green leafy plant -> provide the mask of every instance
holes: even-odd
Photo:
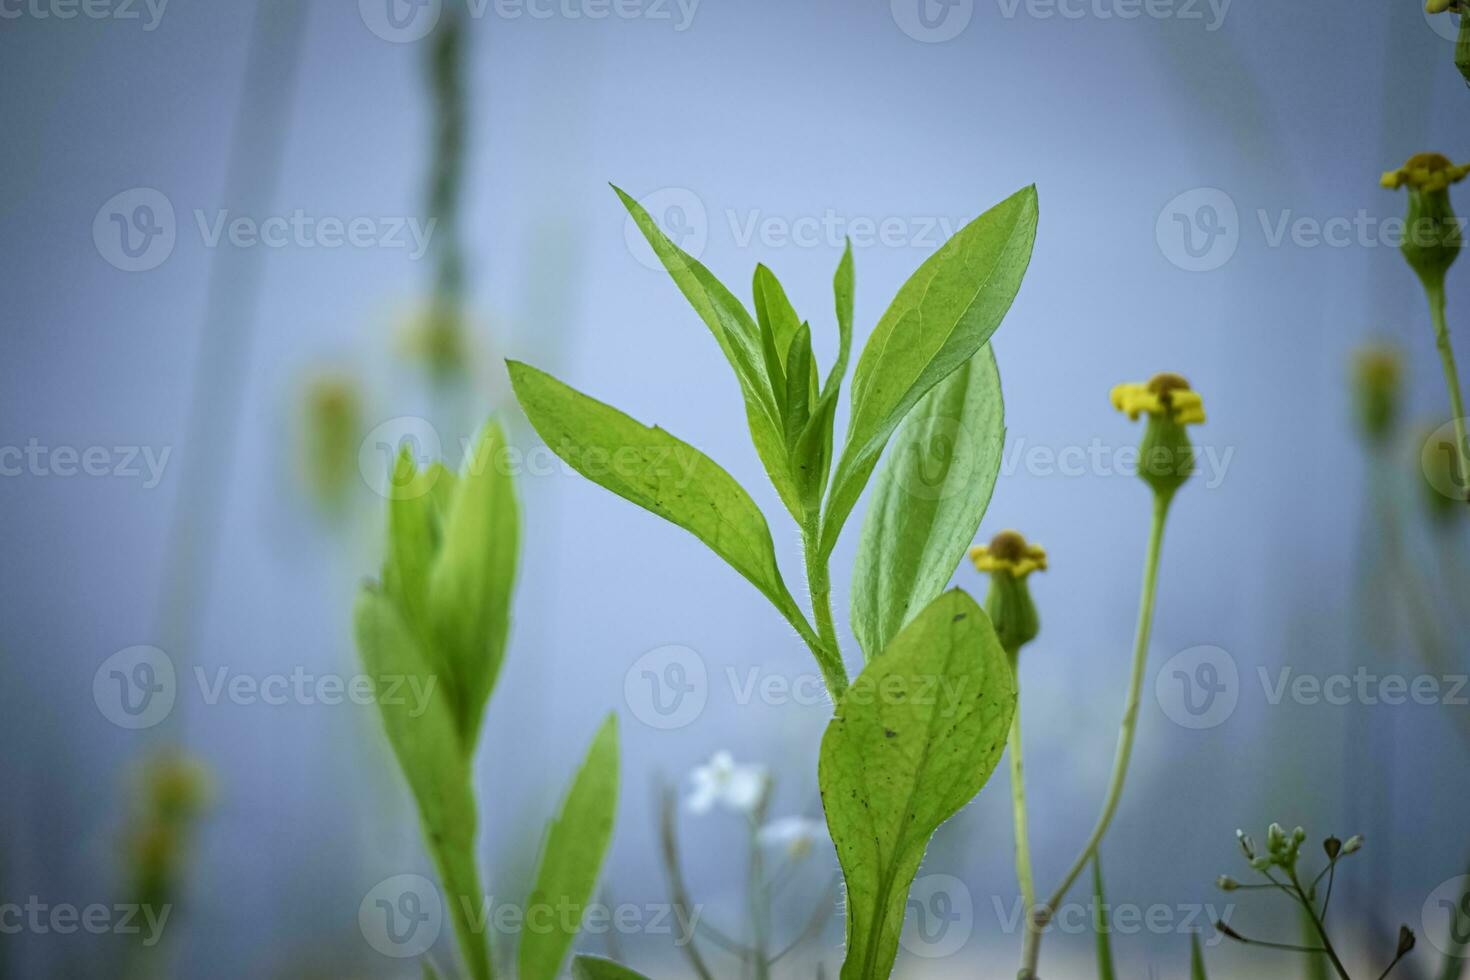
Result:
[[[894,961],[906,895],[931,834],[983,786],[999,759],[1014,712],[1015,690],[1003,649],[984,611],[967,595],[943,592],[980,525],[999,467],[1004,422],[999,377],[987,343],[1010,307],[1028,266],[1037,225],[1037,193],[1028,186],[973,220],[926,260],[900,290],[873,330],[852,374],[850,418],[839,451],[834,421],[853,341],[855,276],[850,244],[834,276],[838,356],[822,380],[813,351],[811,326],[798,315],[773,272],[760,265],[753,280],[754,315],[699,262],[676,246],[635,199],[616,191],[653,250],[713,336],[734,371],[756,453],[801,536],[812,609],[809,620],[782,579],[767,518],[737,481],[707,456],[660,428],[651,428],[526,364],[510,362],[510,377],[521,406],[550,449],[588,479],[693,533],[767,597],[812,652],[836,708],[821,747],[819,771],[827,820],[847,881],[847,980],[887,976]],[[852,624],[867,666],[851,686],[831,606],[830,558],[848,519],[901,425],[904,429],[876,481],[854,574]],[[953,439],[933,438],[946,425],[958,433]]]
[[[505,655],[518,547],[518,511],[512,484],[504,463],[505,442],[500,428],[489,422],[458,477],[438,462],[420,470],[406,448],[398,458],[391,484],[387,552],[380,582],[364,584],[357,601],[355,631],[362,663],[380,695],[376,699],[389,742],[416,800],[424,838],[441,880],[466,971],[474,980],[487,980],[493,975],[489,941],[477,912],[483,897],[474,851],[478,817],[472,778],[473,760],[486,709]],[[589,901],[611,836],[618,792],[618,745],[615,718],[610,716],[599,729],[558,813],[549,826],[529,907],[579,910],[575,917],[551,916],[551,928],[526,930],[519,951],[520,980],[555,980]],[[406,684],[428,695],[421,701],[387,694]]]

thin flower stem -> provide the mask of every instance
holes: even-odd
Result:
[[[1024,910],[1029,919],[1035,903],[1034,881],[1030,854],[1027,805],[1024,783],[1020,704],[1019,695],[1008,738],[1008,748],[1015,837],[1015,858],[1017,878]],[[1009,651],[1013,672],[1017,679],[1017,689],[1019,693],[1018,651]]]
[[[1109,827],[1119,805],[1132,754],[1154,611],[1158,568],[1165,524],[1172,494],[1155,494],[1136,632],[1131,676],[1110,783],[1100,815],[1092,833],[1072,867],[1050,899],[1031,916],[1024,940],[1022,966],[1017,980],[1036,980],[1042,933],[1068,892],[1094,855]]]
[[[1466,454],[1470,451],[1464,405],[1455,358],[1445,316],[1445,294],[1443,284],[1425,282],[1425,290],[1428,298],[1432,323],[1450,400],[1456,439],[1455,454],[1458,487],[1463,492],[1470,491],[1470,461]]]
[[[1328,936],[1324,924],[1300,883],[1294,870],[1288,870],[1289,879],[1299,899],[1318,935],[1323,945],[1323,951],[1328,957],[1341,980],[1351,980]]]

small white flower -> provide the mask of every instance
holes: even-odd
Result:
[[[693,789],[687,800],[688,809],[695,814],[707,813],[717,803],[740,813],[748,813],[757,806],[765,792],[767,781],[766,769],[757,765],[737,765],[729,752],[721,751],[716,753],[706,765],[697,767],[692,772]]]
[[[762,827],[758,833],[760,845],[784,848],[789,859],[799,860],[809,855],[816,845],[829,839],[825,822],[804,817],[786,817],[771,822]]]

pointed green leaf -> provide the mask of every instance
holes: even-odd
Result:
[[[837,705],[820,745],[819,782],[828,824],[847,883],[847,957],[840,976],[846,980],[887,977],[895,958],[909,889],[932,833],[982,788],[1001,757],[1017,698],[1009,663],[984,612],[968,595],[956,589],[939,597],[899,633],[887,650],[868,664]]]
[[[1198,934],[1191,934],[1191,980],[1207,980],[1203,956],[1199,941]]]
[[[669,274],[716,339],[735,372],[742,391],[752,439],[762,463],[788,510],[799,519],[799,492],[787,464],[786,449],[775,391],[768,373],[765,346],[759,326],[731,292],[700,263],[673,243],[637,201],[614,185],[614,189]]]
[[[864,520],[851,590],[852,631],[869,659],[885,648],[900,628],[944,590],[974,537],[988,505],[1000,467],[1006,432],[999,374],[989,345],[924,397],[907,418],[877,478]]]
[[[811,332],[808,324],[802,324],[794,334],[789,345],[786,363],[788,369],[783,399],[784,434],[788,445],[794,450],[810,419],[814,401],[816,397],[816,368],[811,343]]]
[[[368,586],[360,592],[355,612],[355,635],[365,674],[372,678],[387,737],[416,801],[424,834],[443,885],[445,901],[471,976],[479,980],[490,977],[486,939],[471,919],[471,911],[478,908],[482,895],[474,853],[477,818],[468,758],[464,752],[445,684],[440,683],[419,643],[387,595]]]
[[[518,362],[509,362],[511,381],[519,402],[550,450],[588,479],[694,534],[769,598],[792,624],[805,619],[782,581],[767,521],[747,493],[730,475],[702,453],[659,428],[645,426],[621,412],[576,391],[548,374]]]
[[[544,916],[547,928],[529,928],[523,931],[518,959],[520,980],[556,980],[592,895],[611,837],[617,807],[619,757],[616,715],[609,715],[592,741],[586,757],[546,835],[535,887],[527,904],[527,924],[533,924],[537,915]]]
[[[609,960],[597,957],[579,956],[574,959],[573,970],[573,980],[649,980],[643,975]]]
[[[488,421],[457,484],[444,522],[443,541],[432,572],[428,600],[429,617],[435,644],[447,661],[453,685],[460,734],[468,753],[474,750],[486,706],[502,664],[508,634],[510,610],[518,553],[518,508],[506,458],[504,436],[497,423]]]
[[[392,485],[396,488],[416,487],[417,492],[390,494],[388,509],[389,552],[383,571],[384,588],[399,605],[413,630],[426,643],[428,632],[428,595],[430,575],[439,546],[440,528],[432,490],[434,474],[419,474],[409,447],[403,446],[395,466]]]
[[[787,358],[792,340],[802,323],[783,288],[772,271],[762,264],[757,264],[753,285],[756,314],[768,366],[768,374],[774,391],[779,395],[785,384]]]
[[[945,243],[903,286],[873,331],[854,372],[851,415],[846,441],[835,472],[823,521],[821,553],[828,556],[892,433],[912,407],[936,385],[971,359],[997,328],[1016,295],[1029,262],[1036,231],[1037,200],[1034,186],[1028,186],[980,216]]]
[[[855,302],[855,274],[851,240],[847,239],[844,253],[834,278],[835,307],[839,330],[839,354],[824,384],[822,393],[824,398],[830,393],[835,396],[835,389],[840,386],[849,360],[852,340]]]
[[[1094,922],[1096,939],[1096,950],[1099,980],[1116,980],[1116,973],[1113,961],[1111,946],[1111,923],[1108,915],[1099,858],[1095,852],[1093,859]]]

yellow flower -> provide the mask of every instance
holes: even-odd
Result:
[[[968,554],[978,571],[994,573],[1005,572],[1016,578],[1023,578],[1034,571],[1043,571],[1047,569],[1047,558],[1045,550],[1039,546],[1029,544],[1018,531],[1006,530],[997,534],[988,545],[974,546]]]
[[[1446,190],[1451,184],[1461,182],[1470,172],[1470,165],[1454,165],[1450,159],[1439,153],[1420,153],[1411,157],[1402,168],[1384,173],[1381,180],[1382,186],[1392,189],[1407,185],[1413,190],[1431,192]],[[1444,2],[1446,0],[1430,0],[1431,5]]]
[[[1186,379],[1174,373],[1159,373],[1145,383],[1126,383],[1115,386],[1110,394],[1113,407],[1136,420],[1142,412],[1157,417],[1166,417],[1181,425],[1200,424],[1206,420],[1201,396],[1191,389]]]
[[[1425,7],[1427,13],[1434,14],[1457,10],[1459,6],[1458,0],[1427,0]]]

